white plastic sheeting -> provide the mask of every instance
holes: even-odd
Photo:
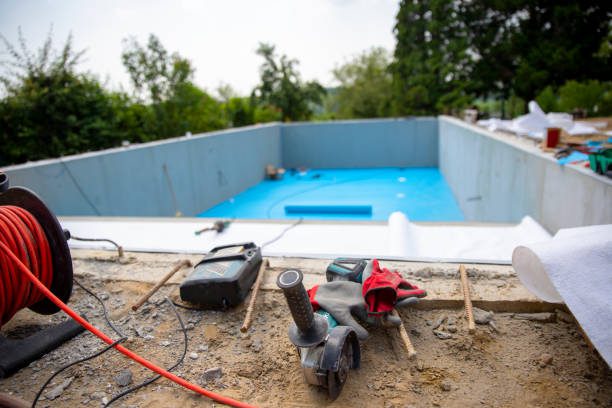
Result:
[[[264,247],[264,254],[270,256],[334,257],[340,256],[409,259],[455,260],[478,261],[496,263],[509,263],[513,249],[518,245],[550,239],[550,235],[531,218],[525,217],[519,225],[412,224],[401,214],[392,214],[389,223],[304,221],[290,229],[294,221],[261,222],[255,221],[234,221],[223,233],[209,232],[196,236],[195,231],[212,224],[214,220],[199,218],[91,218],[64,217],[59,220],[74,236],[112,239],[129,251],[203,253],[219,245],[249,241],[262,245],[280,236],[285,231],[281,238]],[[85,242],[70,240],[70,246],[74,248],[98,248],[113,249],[109,244],[97,242]]]
[[[419,253],[417,245],[417,237],[415,232],[414,224],[411,224],[406,216],[401,212],[394,212],[389,217],[387,237],[387,250],[389,256],[405,257]]]
[[[517,247],[513,254],[513,265],[522,283],[533,293],[545,301],[554,302],[565,302],[602,356],[610,366],[612,362],[612,312],[612,224],[588,227],[561,229],[552,240]]]
[[[564,113],[559,113],[553,112],[546,114],[534,100],[528,103],[529,113],[518,117],[512,120],[491,119],[481,120],[476,123],[485,127],[492,131],[500,130],[514,133],[521,136],[527,136],[539,140],[543,139],[547,129],[552,127],[561,128],[571,135],[586,135],[598,133],[598,130],[593,126],[584,122],[574,122],[571,115]]]

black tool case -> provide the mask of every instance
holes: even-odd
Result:
[[[183,282],[180,287],[181,300],[196,304],[203,308],[210,309],[224,309],[235,306],[241,303],[247,295],[257,276],[258,267],[262,261],[261,250],[254,243],[250,242],[216,247],[212,250],[194,267],[194,271]]]

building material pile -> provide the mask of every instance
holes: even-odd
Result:
[[[609,118],[594,118],[589,120],[575,121],[571,115],[566,113],[551,112],[546,114],[534,100],[528,104],[529,113],[511,120],[493,119],[478,120],[477,124],[486,128],[491,131],[501,131],[532,139],[541,142],[540,146],[543,151],[553,152],[560,165],[573,164],[583,165],[591,168],[594,172],[612,177],[612,124]]]
[[[503,131],[508,132],[538,140],[543,140],[546,134],[547,128],[560,128],[570,136],[594,136],[601,133],[601,124],[578,121],[574,121],[572,115],[565,113],[553,112],[545,113],[535,101],[531,101],[528,105],[529,113],[510,120],[504,120],[495,118],[482,120],[478,120],[477,124],[487,128],[491,131]]]

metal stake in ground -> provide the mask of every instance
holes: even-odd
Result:
[[[87,242],[107,242],[111,244],[117,248],[118,253],[118,257],[119,259],[123,257],[124,253],[123,247],[112,240],[103,238],[88,238],[78,237],[73,235],[68,232],[67,232],[70,239]]]
[[[191,267],[192,263],[188,260],[183,260],[179,263],[167,274],[147,293],[144,295],[131,307],[134,312],[143,304],[155,293],[179,270],[184,267]]]
[[[396,309],[392,309],[391,315],[396,317],[400,320],[400,324],[398,327],[398,331],[405,347],[408,353],[409,359],[413,359],[416,357],[417,353],[409,337],[400,315],[399,314]]]
[[[254,308],[255,303],[259,290],[262,281],[267,267],[269,263],[267,259],[263,259],[253,288],[252,293],[246,313],[244,321],[242,326],[240,330],[243,334],[250,328],[252,320],[252,315]]]
[[[475,324],[472,305],[467,273],[464,265],[462,263],[459,267],[460,276],[461,280],[463,294],[464,298],[466,318],[468,319],[468,330],[471,335],[475,332]]]

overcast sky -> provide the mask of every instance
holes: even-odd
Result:
[[[332,68],[369,47],[380,46],[393,50],[395,42],[392,31],[398,7],[398,0],[217,0],[134,1],[102,0],[0,0],[0,33],[16,45],[18,27],[20,26],[31,50],[37,49],[43,42],[52,24],[56,46],[62,45],[69,33],[73,32],[75,47],[87,50],[82,68],[96,74],[113,89],[130,86],[120,59],[123,39],[132,35],[143,44],[150,33],[157,34],[168,51],[176,51],[191,60],[196,69],[196,83],[213,93],[221,83],[229,84],[241,94],[248,94],[258,81],[258,68],[262,59],[254,54],[259,42],[268,42],[276,45],[278,51],[300,61],[299,68],[304,80],[316,79],[325,85],[333,85]],[[3,55],[5,50],[3,44],[0,48]]]

